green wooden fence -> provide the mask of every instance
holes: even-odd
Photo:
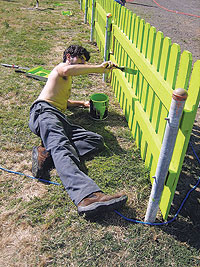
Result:
[[[157,32],[155,28],[128,9],[122,7],[113,0],[95,0],[95,14],[94,37],[102,55],[104,55],[106,18],[107,13],[112,13],[112,25],[110,45],[110,60],[120,65],[135,68],[139,72],[135,76],[123,73],[117,69],[112,72],[111,83],[115,94],[123,110],[129,126],[138,146],[140,149],[142,158],[145,162],[146,166],[150,169],[150,178],[152,183],[156,169],[160,152],[166,124],[165,119],[168,115],[172,97],[173,90],[177,88],[183,88],[188,91],[188,95],[181,119],[173,154],[165,184],[160,203],[160,209],[164,219],[167,219],[171,205],[187,148],[200,99],[200,60],[196,61],[192,67],[192,54],[186,50],[181,54],[180,46],[176,43],[172,44],[170,38],[164,37],[162,32]],[[85,12],[85,3],[88,1],[88,7],[87,20],[91,25],[92,3],[93,0],[81,0],[81,8]]]

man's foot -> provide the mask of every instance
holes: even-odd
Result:
[[[34,177],[42,179],[50,179],[50,170],[53,169],[54,165],[51,157],[49,153],[50,152],[47,152],[45,148],[41,146],[36,146],[38,147],[34,147],[32,153],[32,173]]]
[[[84,213],[86,217],[93,217],[97,216],[104,215],[105,212],[109,212],[122,207],[126,202],[128,198],[127,196],[123,194],[107,195],[101,192],[96,192],[91,194],[82,200],[78,205],[78,211],[79,215],[84,215]]]

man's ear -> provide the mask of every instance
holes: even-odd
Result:
[[[70,62],[71,60],[71,56],[68,52],[66,55],[66,60]]]

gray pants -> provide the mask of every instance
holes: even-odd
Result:
[[[103,148],[103,137],[93,132],[88,131],[81,127],[70,123],[67,119],[66,116],[53,106],[45,101],[37,101],[32,106],[30,110],[30,115],[29,126],[32,132],[41,138],[45,148],[51,155],[56,169],[65,188],[75,205],[76,205],[85,197],[94,192],[101,191],[101,190],[92,179],[79,169],[80,163],[80,159],[94,153]]]

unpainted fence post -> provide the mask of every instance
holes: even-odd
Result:
[[[88,0],[85,0],[85,10],[84,23],[87,24],[87,20],[88,10]]]
[[[165,181],[168,171],[173,152],[176,139],[178,131],[179,122],[187,96],[187,91],[181,88],[174,90],[172,97],[171,107],[170,108],[168,118],[166,118],[167,122],[165,132],[158,162],[156,172],[154,178],[153,184],[145,217],[145,222],[154,222],[156,218],[157,212],[158,211],[160,198],[163,190]]]
[[[94,28],[95,14],[96,0],[92,0],[92,10],[91,25],[91,30],[90,41],[93,42],[93,38]]]
[[[112,14],[110,13],[107,14],[106,22],[106,26],[105,41],[104,56],[104,61],[108,61],[109,57],[110,47],[110,42],[111,32],[112,18]],[[107,78],[107,74],[103,74],[103,81],[105,82]]]

